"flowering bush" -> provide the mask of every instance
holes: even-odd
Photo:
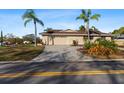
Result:
[[[107,48],[109,48],[113,50],[114,51],[118,50],[117,49],[117,44],[114,43],[116,42],[107,40],[100,38],[96,40],[95,43],[96,44],[103,46]]]
[[[105,47],[101,45],[97,45],[93,47],[91,47],[88,51],[88,53],[91,55],[98,55],[107,56],[114,53],[114,51],[110,48]]]
[[[94,43],[89,42],[85,42],[84,47],[86,49],[87,49],[89,54],[92,55],[97,55],[108,56],[116,52],[117,50],[117,45],[113,42],[115,41],[111,41],[103,39],[99,38],[101,39],[97,39]]]

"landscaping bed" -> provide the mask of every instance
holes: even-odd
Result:
[[[88,55],[88,50],[81,48],[80,48],[76,50],[82,53],[82,55],[87,56],[94,57],[92,58],[99,59],[124,59],[124,50],[117,50],[119,51],[115,54],[114,54],[107,56],[95,55],[97,56],[93,55],[93,56],[89,54]]]
[[[119,48],[118,49],[117,43],[116,45],[114,41],[106,40],[101,38],[99,40],[98,38],[95,42],[91,42],[87,41],[89,42],[86,41],[84,44],[83,48],[78,49],[76,49],[82,53],[82,55],[89,56],[95,59],[124,59],[124,50]]]
[[[43,52],[44,48],[44,46],[39,46],[35,47],[31,46],[17,46],[15,47],[0,47],[0,61],[29,61],[36,57],[37,56],[41,53]]]

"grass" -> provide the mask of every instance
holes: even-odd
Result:
[[[0,49],[5,48],[7,47],[4,46],[0,46]]]
[[[25,46],[11,47],[2,47],[1,45],[0,50],[0,61],[29,61],[37,56],[41,53],[42,53],[44,49],[43,45],[42,47],[40,46],[36,47],[30,46]]]

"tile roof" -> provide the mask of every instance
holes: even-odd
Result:
[[[65,30],[50,30],[46,32],[40,33],[41,34],[44,36],[54,35],[56,36],[59,35],[57,36],[66,35],[71,35],[75,36],[80,35],[87,36],[87,31],[85,30],[80,31],[78,30],[74,30],[69,29]],[[102,32],[95,29],[95,30],[90,29],[90,35],[93,36],[111,36],[111,34],[105,33]]]

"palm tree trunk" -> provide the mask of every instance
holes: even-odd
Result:
[[[89,21],[87,21],[86,23],[85,21],[85,26],[88,36],[88,41],[90,41],[90,36],[89,25]]]
[[[1,46],[3,46],[3,32],[1,30]]]
[[[35,48],[37,45],[37,30],[36,21],[34,20],[35,32],[35,38],[34,40],[35,44]]]
[[[52,45],[54,45],[54,36],[52,36]]]

